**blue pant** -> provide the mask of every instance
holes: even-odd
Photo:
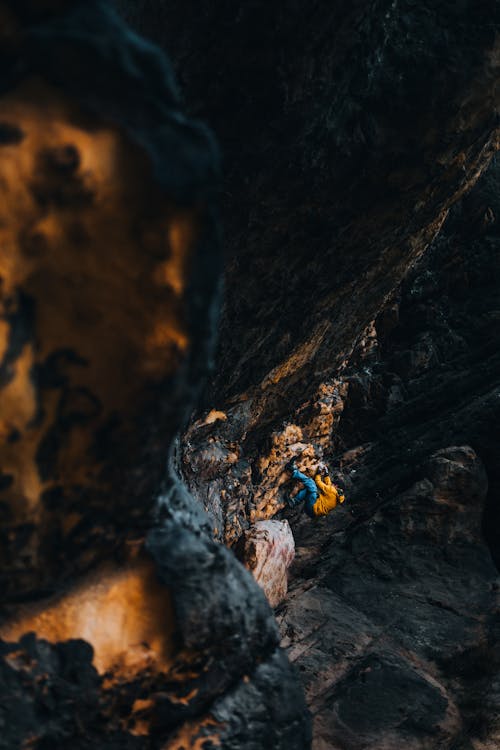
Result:
[[[297,494],[289,504],[292,508],[298,505],[301,501],[305,501],[304,510],[307,515],[311,517],[314,517],[313,507],[319,495],[317,486],[314,480],[297,470],[294,470],[292,476],[293,479],[301,481],[304,486]]]

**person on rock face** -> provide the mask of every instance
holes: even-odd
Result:
[[[326,466],[320,465],[314,479],[299,471],[298,467],[294,459],[287,464],[286,469],[291,473],[292,479],[300,481],[305,486],[293,497],[289,497],[285,500],[290,508],[296,507],[300,502],[304,501],[304,512],[311,518],[326,515],[338,505],[336,504],[345,502],[345,497],[342,490],[338,488],[332,483]]]

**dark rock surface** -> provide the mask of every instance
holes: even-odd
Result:
[[[498,533],[498,406],[500,402],[498,222],[498,169],[494,164],[472,192],[457,205],[440,235],[363,337],[342,377],[328,381],[315,398],[300,407],[282,437],[299,432],[333,467],[347,489],[348,502],[332,516],[314,524],[296,514],[292,522],[296,539],[297,557],[287,604],[280,611],[282,632],[291,657],[301,670],[314,720],[314,748],[409,747],[496,748],[500,740],[500,658],[499,645],[500,613],[498,565],[500,547]],[[444,715],[432,718],[434,707],[445,698]],[[417,681],[414,670],[427,684]]]
[[[228,399],[251,398],[261,427],[265,412],[286,414],[301,392],[310,391],[349,354],[361,328],[369,323],[390,291],[436,232],[444,210],[467,184],[471,184],[495,147],[497,121],[492,106],[497,94],[497,65],[494,53],[494,31],[500,21],[497,3],[372,2],[309,3],[299,0],[283,5],[259,0],[243,6],[221,0],[178,4],[169,0],[118,0],[117,6],[143,32],[167,48],[183,84],[190,107],[214,127],[222,145],[226,173],[224,214],[228,252],[227,289],[215,381],[206,404],[224,410]]]
[[[316,525],[301,523],[296,527],[297,557],[287,601],[278,612],[283,638],[293,662],[300,667],[314,721],[314,748],[494,748],[500,739],[500,653],[499,649],[500,607],[498,575],[481,533],[481,518],[487,487],[485,471],[474,452],[469,447],[450,447],[434,454],[413,486],[391,498],[386,498],[366,521],[347,524],[335,514]]]
[[[105,1],[69,2],[0,2],[2,74],[0,104],[0,229],[2,245],[0,268],[0,572],[2,587],[0,631],[0,748],[17,748],[138,748],[180,750],[185,747],[304,748],[310,744],[310,720],[297,676],[280,647],[276,622],[261,590],[233,555],[203,533],[209,526],[198,505],[167,470],[168,451],[204,380],[212,350],[220,264],[215,198],[218,164],[213,142],[206,130],[182,115],[169,66],[156,48],[132,34]]]
[[[280,512],[287,487],[283,466],[296,453],[309,470],[324,458],[347,487],[348,503],[333,515],[314,524],[296,514],[292,518],[298,551],[290,598],[279,613],[285,645],[301,671],[314,720],[314,748],[440,748],[493,750],[499,743],[498,579],[491,555],[498,560],[498,416],[499,394],[497,174],[493,169],[477,189],[453,208],[453,204],[472,186],[497,147],[497,117],[491,108],[499,89],[493,35],[499,21],[496,3],[359,2],[270,4],[259,1],[243,6],[220,2],[186,4],[181,13],[173,2],[117,2],[137,27],[169,48],[195,113],[202,113],[221,137],[226,170],[224,202],[228,255],[224,313],[216,372],[202,406],[183,438],[182,473],[193,493],[210,513],[214,534],[232,545],[252,521]]]
[[[341,403],[335,414],[327,456],[347,486],[350,505],[319,527],[300,520],[295,526],[298,556],[289,602],[282,611],[282,630],[292,658],[302,671],[314,720],[314,747],[421,747],[496,748],[500,741],[500,651],[499,544],[498,426],[500,397],[498,220],[499,210],[498,169],[495,163],[473,191],[455,208],[440,235],[362,340],[341,382],[334,384]],[[446,702],[447,718],[426,726],[413,723],[426,690],[405,691],[409,700],[402,706],[391,693],[396,676],[384,667],[387,645],[429,678]],[[382,676],[392,674],[384,691],[378,679],[366,677],[362,684],[367,686],[358,708],[354,705],[366,655],[376,658]],[[378,735],[370,734],[379,719],[386,725]],[[347,723],[341,705],[351,697]],[[373,721],[362,730],[366,710]],[[467,442],[469,447],[437,448]],[[394,705],[399,709],[399,720],[394,724]],[[403,680],[408,664],[397,675]],[[357,735],[348,721],[358,724]]]
[[[447,444],[465,443],[472,446],[485,466],[489,482],[483,526],[494,559],[499,563],[500,539],[498,535],[499,493],[498,474],[500,399],[499,317],[500,301],[499,227],[497,218],[500,214],[498,167],[494,163],[477,186],[452,212],[441,234],[430,248],[423,261],[411,271],[401,288],[376,319],[369,338],[364,340],[356,352],[339,388],[343,391],[342,407],[338,414],[329,453],[331,460],[341,466],[347,483],[353,469],[352,493],[384,495],[397,489],[401,480],[406,481],[431,452]]]
[[[216,537],[232,542],[253,519],[270,516],[282,507],[285,461],[298,450],[311,467],[321,456],[339,469],[349,491],[350,506],[315,524],[295,520],[299,550],[290,599],[280,613],[285,645],[302,674],[315,724],[315,746],[487,750],[498,745],[497,575],[481,533],[481,513],[490,477],[487,518],[496,519],[497,442],[488,435],[498,416],[497,299],[491,285],[496,261],[495,206],[465,202],[402,289],[400,283],[438,233],[451,207],[475,182],[498,146],[499,3],[357,2],[275,4],[258,0],[242,7],[229,2],[118,2],[123,12],[171,51],[193,113],[208,119],[222,141],[227,167],[223,192],[228,254],[225,303],[217,367],[203,404],[173,456],[196,500],[172,477],[165,482],[167,449],[199,390],[210,359],[219,264],[215,208],[217,157],[209,134],[182,114],[169,67],[155,49],[128,31],[103,0],[0,2],[2,82],[0,131],[3,251],[0,386],[3,602],[1,634],[17,633],[0,650],[2,742],[8,747],[253,748],[308,748],[311,740],[308,711],[263,595],[230,552],[209,539],[201,505],[208,507]],[[100,637],[116,613],[112,641],[120,660],[95,669],[102,644],[88,636],[87,605]]]
[[[314,524],[296,515],[292,522],[296,539],[297,559],[288,602],[280,613],[284,643],[302,672],[314,721],[314,747],[409,747],[496,748],[500,740],[499,578],[498,497],[498,406],[500,402],[498,222],[498,167],[494,164],[474,189],[452,212],[441,234],[363,336],[343,376],[326,382],[316,397],[297,409],[294,428],[331,464],[347,489],[348,503],[333,516]],[[445,716],[430,724],[415,723],[415,711],[422,713],[420,701],[431,689],[413,681],[395,699],[391,686],[415,668],[446,700]],[[373,656],[385,686],[364,671],[366,659]],[[397,671],[387,667],[387,651],[404,659]],[[379,720],[385,725],[380,732],[373,731]],[[357,707],[353,704],[362,692],[363,699]],[[365,711],[373,721],[364,725]],[[395,722],[394,705],[400,717]]]
[[[355,2],[275,4],[258,0],[244,7],[226,2],[184,3],[182,9],[168,0],[117,1],[118,7],[137,27],[169,50],[193,112],[201,115],[214,127],[222,144],[225,173],[223,204],[227,251],[226,290],[216,374],[203,402],[207,411],[215,409],[227,415],[209,431],[200,419],[201,433],[188,435],[184,475],[196,497],[214,511],[214,527],[233,542],[244,529],[251,511],[267,516],[265,499],[252,502],[264,478],[253,466],[264,445],[308,398],[315,402],[317,390],[344,365],[362,333],[438,231],[452,203],[472,185],[497,146],[496,98],[498,73],[494,31],[499,22],[497,3]],[[217,509],[221,495],[228,515]]]
[[[220,266],[214,199],[218,166],[212,141],[204,129],[182,116],[170,69],[158,49],[132,35],[107,2],[49,4],[3,3],[1,9],[6,23],[0,49],[2,60],[2,224],[3,251],[0,344],[1,451],[1,581],[11,597],[51,589],[55,580],[88,567],[112,546],[148,523],[165,473],[166,453],[206,374],[213,335],[213,316]],[[15,128],[23,137],[7,137]]]

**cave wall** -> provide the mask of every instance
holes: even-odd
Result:
[[[495,30],[498,20],[496,3],[363,3],[287,3],[284,7],[257,1],[243,7],[229,3],[185,3],[182,9],[167,1],[122,2],[117,4],[139,29],[168,48],[193,110],[208,120],[221,139],[225,172],[224,211],[227,257],[225,312],[221,328],[217,374],[208,401],[220,407],[226,399],[239,400],[248,389],[254,399],[278,402],[300,380],[300,388],[312,390],[322,369],[334,369],[350,351],[360,329],[369,323],[384,297],[395,286],[435,232],[443,213],[460,190],[472,183],[494,148],[496,83]]]
[[[499,567],[498,406],[500,399],[498,247],[499,173],[495,159],[470,193],[454,206],[437,238],[363,334],[344,370],[326,379],[311,398],[291,405],[288,419],[262,438],[246,461],[235,459],[235,444],[225,443],[230,415],[214,411],[209,418],[194,423],[186,436],[186,456],[214,518],[226,519],[225,534],[232,539],[242,491],[247,523],[258,515],[287,517],[295,536],[296,560],[290,574],[288,598],[278,611],[283,642],[301,673],[313,719],[313,747],[404,747],[496,748],[500,737]],[[284,496],[294,490],[283,463],[295,454],[301,469],[314,470],[321,458],[346,490],[347,502],[328,517],[312,522],[298,511],[283,511]]]
[[[498,174],[494,166],[466,198],[498,148],[498,73],[495,40],[499,21],[496,3],[301,3],[199,3],[178,9],[169,1],[133,3],[117,3],[137,27],[170,49],[194,112],[203,114],[221,137],[225,171],[223,199],[227,261],[221,334],[214,376],[183,438],[178,468],[194,495],[210,514],[214,536],[233,545],[253,521],[282,514],[290,520],[297,546],[288,599],[278,611],[283,642],[300,671],[314,721],[313,748],[495,748],[499,742],[498,562],[498,307],[497,216]],[[347,504],[316,524],[282,509],[292,487],[283,466],[298,453],[301,468],[312,470],[324,459],[347,490]]]
[[[368,743],[370,747],[425,747],[494,748],[499,743],[500,692],[498,537],[498,409],[500,377],[498,319],[498,167],[494,162],[472,191],[452,211],[442,231],[361,340],[344,374],[327,382],[317,395],[294,413],[295,430],[303,430],[346,488],[348,503],[323,522],[313,525],[294,514],[291,520],[297,547],[296,565],[291,574],[288,599],[279,612],[283,639],[303,678],[314,719],[314,747],[349,747],[352,742]],[[328,434],[310,432],[314,417]],[[441,704],[440,717],[432,713]]]
[[[214,305],[219,267],[213,195],[218,166],[213,141],[201,125],[174,116],[178,101],[169,66],[155,49],[133,38],[106,3],[62,3],[60,11],[34,10],[31,3],[3,7],[4,22],[1,119],[2,193],[2,322],[1,326],[2,542],[2,585],[15,596],[42,587],[49,589],[54,579],[84,568],[151,513],[165,470],[166,451],[204,374],[211,336],[209,308]],[[178,395],[165,400],[164,391]]]
[[[201,114],[214,127],[222,144],[224,175],[222,200],[226,250],[225,295],[215,373],[187,439],[183,475],[199,501],[214,511],[213,525],[220,537],[235,541],[250,518],[264,517],[270,512],[257,460],[273,441],[280,447],[283,423],[347,362],[357,341],[440,229],[450,207],[475,182],[497,147],[497,60],[495,31],[499,21],[496,3],[321,3],[292,2],[282,6],[257,1],[243,7],[228,3],[184,4],[182,10],[167,1],[132,3],[120,0],[116,6],[139,30],[168,48],[194,113]],[[205,422],[212,409],[223,414],[212,431]],[[269,482],[280,482],[279,462],[286,457],[282,449]]]
[[[132,33],[105,0],[1,2],[0,165],[0,502],[0,580],[0,748],[152,748],[273,746],[302,748],[310,745],[310,721],[300,684],[281,647],[272,611],[250,574],[205,532],[211,529],[200,508],[167,467],[174,437],[186,419],[206,375],[213,345],[220,275],[220,238],[216,204],[219,161],[213,138],[204,126],[183,115],[169,64],[157,48]]]
[[[309,747],[310,725],[300,686],[283,652],[269,607],[249,575],[209,534],[231,543],[253,519],[275,514],[283,505],[284,462],[299,449],[311,468],[320,456],[339,467],[352,504],[314,528],[296,521],[298,531],[297,612],[285,616],[284,644],[295,661],[305,603],[299,597],[317,579],[319,609],[330,595],[339,620],[326,647],[335,669],[342,659],[341,627],[368,622],[351,644],[360,659],[327,684],[323,702],[314,703],[319,671],[307,639],[298,663],[311,704],[327,722],[316,726],[315,744],[369,742],[473,748],[495,740],[496,668],[495,571],[479,531],[481,511],[494,444],[456,427],[489,410],[496,365],[491,343],[495,308],[469,310],[475,321],[488,320],[468,334],[485,368],[465,357],[462,381],[450,377],[461,364],[451,335],[448,372],[436,391],[424,379],[412,405],[412,367],[435,369],[434,349],[449,349],[420,335],[414,348],[403,324],[400,350],[391,338],[391,314],[415,321],[391,296],[440,230],[452,205],[476,182],[497,148],[498,3],[369,3],[267,4],[119,2],[122,13],[171,52],[193,115],[202,116],[217,130],[226,166],[221,198],[226,235],[226,289],[216,370],[173,460],[193,495],[166,471],[168,447],[198,392],[209,362],[218,285],[217,152],[205,128],[183,117],[171,70],[155,49],[125,28],[106,2],[23,2],[0,4],[3,117],[0,133],[4,198],[2,276],[2,513],[4,596],[0,623],[3,746],[100,747]],[[102,660],[89,632],[74,625],[82,613],[81,602],[100,617],[118,607],[116,644],[128,652],[134,638],[152,641],[131,663]],[[387,598],[412,587],[409,616],[389,643],[363,651],[387,626]],[[468,586],[475,588],[475,615],[458,629],[462,651],[447,648],[454,636],[447,620],[430,650],[436,612],[456,610],[462,622]],[[460,419],[433,419],[444,392],[462,408],[465,382],[473,385],[474,409],[464,407]],[[460,507],[434,465],[449,462],[469,493],[473,509]],[[416,698],[417,711],[404,702],[379,705],[377,696],[386,685]],[[370,706],[360,726],[360,712],[367,683]],[[432,424],[419,425],[415,414],[422,406]],[[407,546],[424,567],[406,565]],[[457,591],[451,599],[441,595],[443,584]],[[372,600],[360,583],[373,579]],[[468,673],[483,668],[480,686]],[[321,576],[316,562],[326,549]],[[460,675],[450,664],[459,654]],[[338,599],[353,610],[350,621]]]

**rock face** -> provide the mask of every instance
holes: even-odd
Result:
[[[355,523],[343,528],[340,519],[331,516],[318,528],[303,524],[297,532],[298,553],[289,595],[278,616],[285,645],[302,673],[310,707],[314,716],[314,748],[429,748],[433,747],[494,748],[500,739],[499,711],[500,701],[498,630],[500,625],[498,576],[481,533],[481,516],[487,489],[486,472],[472,449],[466,446],[443,449],[433,455],[417,481],[401,494],[385,499],[367,523]]]
[[[255,523],[243,534],[239,541],[235,552],[246,568],[252,572],[254,578],[264,591],[271,606],[276,607],[284,600],[287,592],[287,571],[294,558],[295,546],[293,536],[288,521],[267,520]]]
[[[307,427],[312,414],[330,413],[333,429],[314,446],[337,470],[348,491],[348,502],[335,515],[313,525],[301,519],[292,520],[298,551],[287,601],[280,614],[284,644],[302,673],[314,719],[314,747],[434,747],[495,748],[499,741],[500,692],[499,603],[498,554],[498,410],[500,373],[498,319],[498,171],[494,165],[468,197],[457,206],[436,242],[363,336],[345,374],[327,383],[322,392],[334,393],[334,399],[312,399],[295,412],[296,429]],[[473,446],[437,448],[454,440],[468,440]],[[444,706],[440,716],[432,714],[436,705]]]
[[[294,518],[299,550],[290,597],[279,614],[285,646],[301,671],[315,723],[315,746],[487,750],[498,746],[498,616],[496,572],[479,526],[484,501],[489,519],[497,518],[498,442],[488,434],[498,422],[498,297],[491,280],[499,270],[494,198],[450,209],[472,187],[498,147],[499,3],[367,2],[233,4],[222,0],[117,2],[123,13],[171,50],[193,111],[210,120],[223,144],[227,166],[224,205],[227,245],[226,292],[217,365],[200,407],[176,448],[172,462],[193,494],[166,472],[166,453],[194,400],[210,360],[219,263],[215,197],[218,156],[205,129],[182,116],[170,69],[155,49],[129,32],[104,0],[19,0],[0,3],[2,80],[0,113],[1,271],[1,572],[5,593],[0,631],[1,742],[6,747],[64,748],[309,748],[311,739],[308,710],[264,595],[232,554],[209,535],[233,544],[250,525],[281,510],[285,461],[299,450],[304,467],[324,458],[343,475],[351,505],[316,523]],[[85,610],[112,627],[109,642],[89,631]],[[451,213],[449,222],[419,267],[412,269]]]
[[[308,716],[303,703],[303,693],[283,651],[279,649],[276,624],[263,594],[229,551],[180,527],[152,534],[148,544],[162,583],[173,593],[172,604],[175,615],[175,645],[160,668],[153,662],[128,665],[128,672],[112,670],[100,675],[92,662],[93,648],[80,638],[53,644],[30,633],[15,643],[0,641],[0,691],[2,702],[0,748],[7,750],[24,746],[66,748],[70,745],[79,748],[167,748],[173,750],[205,744],[237,750],[242,747],[307,747],[311,743]],[[212,594],[205,589],[208,569]],[[42,626],[50,614],[45,607]],[[144,597],[140,602],[143,607],[151,601]],[[115,619],[122,613],[115,608]]]
[[[212,349],[220,265],[218,231],[214,203],[219,160],[206,129],[183,116],[169,67],[159,50],[132,34],[105,1],[65,2],[0,2],[2,81],[0,93],[0,489],[0,575],[2,583],[0,630],[0,748],[138,748],[179,750],[184,747],[308,747],[311,725],[299,682],[279,644],[278,630],[265,596],[233,554],[210,539],[202,511],[167,468],[168,452],[200,389]]]
[[[185,3],[182,10],[169,0],[118,1],[117,6],[139,29],[165,46],[172,56],[194,112],[201,113],[213,125],[223,144],[226,169],[224,210],[228,256],[225,301],[216,371],[196,423],[200,424],[212,409],[226,414],[227,419],[188,435],[184,477],[200,502],[214,508],[217,533],[234,543],[246,526],[252,510],[256,520],[269,514],[266,498],[253,499],[266,479],[254,466],[274,436],[307,400],[318,401],[317,392],[336,377],[358,340],[440,228],[450,206],[477,178],[497,146],[496,98],[498,74],[494,32],[500,21],[497,3],[466,4],[403,1],[318,3],[313,13],[305,0],[286,7],[258,0],[244,9],[226,2]],[[199,465],[209,438],[218,455],[220,471]],[[224,519],[216,506],[221,495],[228,511]],[[221,457],[228,450],[230,462]]]
[[[51,589],[55,582],[86,568],[150,516],[165,472],[165,452],[186,412],[206,369],[211,332],[208,322],[215,298],[219,266],[212,194],[217,168],[214,145],[202,127],[180,117],[170,69],[158,51],[130,36],[106,3],[61,3],[67,10],[30,10],[32,3],[1,4],[6,33],[2,38],[3,86],[0,113],[2,284],[0,305],[1,567],[2,587],[8,597]],[[123,62],[115,69],[110,65],[108,44],[115,46]]]
[[[499,680],[497,576],[490,551],[498,562],[498,381],[498,175],[493,169],[470,196],[460,200],[483,170],[497,146],[498,57],[493,36],[499,22],[497,3],[355,2],[274,4],[256,1],[243,8],[222,2],[184,4],[181,12],[172,1],[134,3],[120,0],[119,7],[137,26],[169,48],[195,112],[203,114],[222,137],[226,166],[225,214],[228,255],[225,302],[216,372],[183,439],[178,464],[191,492],[209,512],[215,536],[233,545],[251,524],[282,512],[286,461],[300,450],[303,469],[325,459],[347,488],[347,503],[333,515],[312,523],[297,514],[290,516],[298,550],[290,596],[279,613],[285,645],[302,674],[313,716],[315,748],[405,747],[492,750],[498,746]]]
[[[453,210],[439,238],[365,333],[345,373],[327,385],[336,396],[331,407],[333,423],[325,453],[348,488],[348,506],[314,527],[300,520],[293,525],[297,546],[297,561],[288,603],[282,611],[284,640],[303,675],[315,721],[314,747],[337,747],[366,746],[495,748],[499,741],[499,578],[492,561],[499,562],[498,515],[498,412],[500,376],[498,318],[498,171],[494,165],[471,193]],[[428,692],[429,684],[402,688],[409,664],[387,668],[387,644],[426,672],[442,697],[446,692],[446,710],[426,726],[414,724],[415,710]],[[297,428],[326,406],[324,397],[296,410]],[[364,652],[375,658],[384,686],[365,671]],[[439,448],[465,440],[474,447]],[[380,730],[377,737],[369,734],[376,725]],[[413,698],[400,704],[405,692]]]

